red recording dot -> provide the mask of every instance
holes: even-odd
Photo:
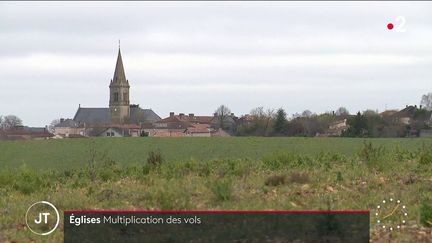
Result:
[[[389,30],[393,29],[394,25],[391,23],[390,22],[387,26],[387,27]]]

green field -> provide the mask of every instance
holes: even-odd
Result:
[[[268,138],[246,137],[216,138],[107,138],[24,141],[14,141],[0,142],[0,167],[16,168],[24,164],[37,169],[60,169],[79,168],[87,164],[90,157],[89,151],[92,147],[107,158],[124,165],[140,164],[146,161],[148,152],[159,148],[167,161],[183,161],[192,159],[200,161],[206,161],[214,159],[248,159],[255,160],[276,152],[290,152],[298,154],[314,156],[322,152],[328,152],[351,156],[357,153],[366,141],[371,141],[373,145],[382,146],[390,150],[394,149],[399,146],[402,150],[415,151],[423,144],[432,145],[432,139],[372,139],[350,138],[280,138],[276,137]]]
[[[24,216],[28,206],[37,201],[44,200],[50,201],[61,210],[70,209],[287,209],[295,210],[308,209],[371,209],[371,239],[386,242],[392,239],[408,242],[427,242],[432,233],[432,139],[361,139],[339,138],[233,138],[112,138],[23,141],[10,141],[0,142],[0,242],[57,242],[62,240],[62,228],[51,235],[44,238],[31,233],[25,226]],[[377,204],[385,198],[401,199],[407,206],[409,211],[408,221],[401,231],[390,234],[379,229],[372,216]],[[155,155],[151,160],[150,151]]]

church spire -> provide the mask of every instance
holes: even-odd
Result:
[[[122,83],[126,84],[127,82],[125,75],[125,73],[123,65],[121,53],[120,49],[120,45],[119,48],[117,60],[114,74],[113,81],[115,83]]]
[[[130,112],[129,91],[130,87],[128,82],[125,76],[125,74],[120,47],[119,47],[117,60],[115,69],[114,76],[109,86],[110,92],[110,97],[109,102],[111,121],[113,123],[120,124],[124,123],[128,121],[130,117]]]

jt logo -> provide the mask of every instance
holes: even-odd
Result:
[[[49,213],[39,213],[39,218],[34,220],[34,221],[36,224],[40,224],[42,222],[42,218],[44,215],[44,223],[47,224],[48,222],[48,216],[51,214]]]
[[[38,201],[40,202],[33,203],[27,210],[25,217],[25,221],[28,228],[35,234],[44,236],[50,234],[54,232],[58,226],[60,221],[60,216],[58,211],[56,207],[52,203],[45,201]]]

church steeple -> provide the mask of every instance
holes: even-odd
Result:
[[[123,64],[120,47],[119,47],[117,60],[114,75],[112,81],[115,83],[124,84],[128,84],[128,82],[126,78]]]
[[[111,117],[111,123],[124,123],[128,121],[130,115],[129,90],[130,87],[127,79],[126,78],[120,49],[120,45],[119,47],[118,54],[113,79],[112,78],[109,86],[110,90],[110,98],[109,102]]]

